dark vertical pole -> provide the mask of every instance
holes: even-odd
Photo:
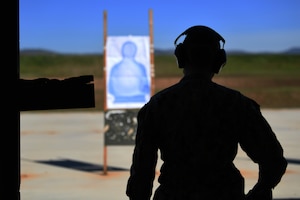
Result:
[[[20,195],[20,188],[21,180],[20,182],[21,177],[20,170],[20,110],[16,109],[15,113],[17,114],[12,119],[16,118],[15,124],[16,122],[16,124],[14,132],[16,136],[15,135],[15,140],[16,142],[13,148],[17,149],[15,161],[13,164],[12,169],[16,170],[16,172],[15,176],[17,181],[16,182],[14,187],[15,191],[12,195],[18,200],[21,198]],[[19,94],[19,88],[20,70],[20,52],[19,47],[20,49],[19,42],[20,38],[19,33],[20,32],[19,27],[19,0],[16,0],[16,19],[15,17],[16,23],[16,44],[15,42],[16,47],[15,48],[16,56],[15,61],[16,59],[16,63],[14,63],[16,67],[16,73],[15,78],[17,82],[15,90],[14,90],[17,95]],[[3,129],[6,130],[8,129]]]
[[[1,120],[1,140],[0,183],[0,199],[5,199],[20,200],[20,114],[18,100],[19,81],[20,77],[19,70],[19,0],[15,0],[5,6],[11,11],[6,13],[6,18],[2,20],[2,25],[5,31],[3,33],[2,37],[9,42],[2,43],[5,50],[2,53],[2,63],[4,64],[1,70],[2,77],[1,79],[1,103],[2,107],[1,112],[2,119]],[[9,19],[11,20],[4,20]]]
[[[154,50],[153,33],[153,14],[152,9],[149,9],[149,28],[150,44],[150,59],[151,75],[151,94],[152,96],[155,92],[155,86],[154,82],[155,76],[154,57]]]
[[[104,72],[103,70],[104,89],[104,115],[107,110],[107,100],[106,102],[107,97],[107,93],[106,88],[107,88],[106,81],[107,72],[106,59],[106,49],[107,31],[107,11],[104,11],[103,15],[103,47],[104,45],[103,54],[103,60],[104,64],[103,68]],[[103,174],[106,175],[107,173],[107,147],[105,143],[105,138],[104,140],[103,158]]]

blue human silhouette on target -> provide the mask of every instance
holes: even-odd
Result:
[[[131,41],[126,41],[122,46],[121,52],[122,54],[122,60],[118,63],[113,66],[110,72],[109,84],[108,89],[110,94],[114,96],[113,102],[116,103],[144,102],[147,100],[147,96],[149,96],[150,86],[148,81],[146,68],[143,64],[136,61],[135,58],[137,51],[137,47],[135,43]]]

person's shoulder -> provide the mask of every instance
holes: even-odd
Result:
[[[219,93],[225,95],[230,95],[239,96],[244,95],[241,92],[235,89],[227,87],[228,86],[221,85],[217,83],[213,82],[214,87],[218,92]]]
[[[161,102],[165,102],[165,100],[170,98],[171,95],[170,94],[175,91],[178,86],[178,84],[173,84],[175,85],[170,86],[159,91],[153,95],[151,97],[149,101],[140,108],[139,113],[141,115],[142,115],[150,111],[150,110],[152,111],[157,110]]]
[[[227,98],[224,96],[230,97],[230,99],[234,98],[242,104],[246,106],[254,107],[255,109],[259,109],[260,105],[253,99],[247,96],[240,91],[236,89],[230,88],[226,86],[215,83],[214,84],[217,89],[218,89],[218,93],[224,97],[222,98]]]
[[[174,95],[178,95],[176,91],[178,90],[178,83],[175,84],[170,86],[159,91],[153,95],[152,95],[150,99],[142,108],[142,110],[159,110],[159,106],[160,107],[164,104],[172,103]]]
[[[151,99],[156,100],[162,98],[166,96],[169,96],[170,94],[176,92],[179,87],[179,83],[177,83],[175,84],[170,86],[159,91],[155,94],[153,95]]]

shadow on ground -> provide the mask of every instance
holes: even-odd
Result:
[[[94,172],[103,171],[103,165],[95,164],[87,162],[79,161],[80,160],[67,159],[43,160],[39,160],[21,159],[28,161],[43,164],[52,165],[50,166],[61,167],[76,170],[87,172]],[[129,171],[129,169],[122,168],[118,167],[111,166],[107,166],[107,170],[112,171]]]

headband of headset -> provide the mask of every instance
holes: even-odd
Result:
[[[205,31],[209,33],[219,41],[222,41],[223,43],[223,47],[221,48],[223,48],[225,43],[225,39],[218,33],[212,29],[206,26],[200,25],[195,25],[197,26],[193,26],[187,29],[183,32],[175,39],[174,44],[176,46],[177,46],[177,42],[178,40],[181,36],[190,34],[199,32],[203,32]]]

